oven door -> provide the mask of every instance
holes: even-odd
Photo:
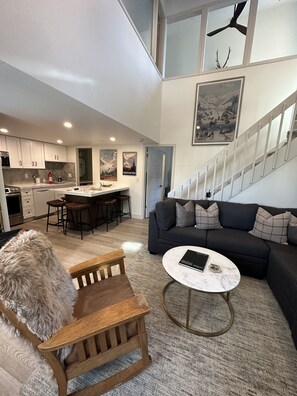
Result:
[[[7,194],[6,197],[8,213],[9,214],[10,226],[12,226],[23,223],[23,216],[22,207],[21,196],[20,192],[15,194]]]

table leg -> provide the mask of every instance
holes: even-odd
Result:
[[[189,327],[189,319],[190,315],[191,299],[191,290],[189,287],[188,291],[188,295],[187,310],[186,326],[188,329]]]

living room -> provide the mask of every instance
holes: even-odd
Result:
[[[105,135],[105,141],[90,144],[96,155],[96,180],[99,180],[99,148],[117,148],[120,152],[129,150],[138,152],[140,180],[131,182],[132,199],[136,203],[131,231],[128,220],[104,236],[95,233],[95,237],[102,238],[95,250],[93,246],[99,242],[90,235],[81,242],[76,238],[56,235],[56,231],[49,231],[49,236],[60,251],[58,257],[69,257],[69,265],[87,259],[85,253],[107,252],[114,248],[125,246],[132,277],[138,290],[148,292],[147,279],[141,279],[146,286],[143,290],[134,272],[133,261],[150,263],[162,281],[150,296],[151,310],[158,306],[158,314],[151,318],[148,335],[156,336],[159,320],[165,333],[168,325],[175,344],[168,355],[163,355],[156,346],[161,350],[164,340],[158,339],[155,344],[152,358],[157,362],[157,371],[167,366],[167,370],[154,382],[153,378],[158,375],[155,371],[146,376],[139,388],[133,383],[132,391],[144,394],[231,394],[247,394],[251,391],[257,394],[294,394],[292,367],[296,367],[293,347],[288,330],[280,319],[282,314],[262,282],[249,283],[248,279],[233,305],[246,314],[237,319],[242,325],[231,330],[244,334],[244,318],[249,317],[249,336],[236,340],[236,348],[232,352],[233,358],[228,357],[228,353],[220,354],[220,350],[233,343],[234,332],[229,332],[228,338],[218,337],[215,342],[183,334],[162,315],[159,299],[164,280],[164,274],[160,274],[161,258],[151,256],[140,248],[145,247],[147,221],[143,219],[145,145],[174,146],[173,185],[178,185],[209,158],[218,152],[222,146],[192,146],[192,140],[196,85],[202,83],[245,76],[238,133],[242,133],[296,89],[296,56],[245,66],[175,78],[162,79],[152,62],[118,2],[102,1],[100,6],[91,1],[91,6],[99,13],[92,20],[92,35],[98,38],[97,44],[86,44],[86,38],[73,31],[73,25],[80,26],[83,7],[76,1],[75,13],[68,1],[61,3],[57,2],[53,8],[44,5],[43,13],[33,1],[26,10],[21,3],[16,2],[23,23],[10,24],[16,11],[4,4],[1,45],[3,49],[3,62],[81,102],[113,120],[119,137],[125,131],[137,131],[137,140],[130,144],[109,143]],[[296,160],[293,160],[237,198],[238,202],[253,202],[282,207],[294,207],[297,196],[295,177]],[[273,312],[272,317],[261,304],[260,310],[251,313],[247,304],[241,307],[243,295],[253,298],[253,292],[257,297],[256,302],[265,298]],[[77,145],[67,141],[67,135],[65,143],[68,147],[69,161],[75,161],[75,152]],[[231,359],[233,371],[236,365],[234,356],[239,355],[240,368],[233,377],[228,375]],[[288,355],[287,360],[281,356],[281,332],[285,332],[285,350]],[[197,374],[199,370],[211,378],[200,386]],[[176,355],[184,355],[185,360],[179,361],[178,374],[174,373]],[[120,388],[110,394],[131,394],[131,388]],[[263,332],[257,321],[268,323],[258,342],[255,334]],[[38,229],[45,231],[45,220],[37,220],[35,224]],[[273,377],[278,365],[287,375]],[[176,378],[188,375],[188,385],[183,384]],[[37,134],[25,137],[43,141],[42,134]],[[258,349],[262,350],[257,356],[259,364],[250,355]],[[249,388],[248,383],[261,372],[259,379]],[[190,366],[193,356],[198,357],[193,371]],[[216,388],[217,376],[222,379],[221,389]],[[269,331],[276,332],[276,338],[266,338]],[[87,16],[82,30],[88,31]],[[229,389],[225,382],[226,377],[233,387]],[[221,372],[214,363],[215,359],[220,363]],[[76,23],[71,16],[71,11],[77,15]],[[266,354],[272,342],[273,352]],[[43,23],[43,34],[37,35]],[[262,372],[268,367],[269,376]],[[61,45],[59,49],[54,46],[58,41]],[[143,233],[143,238],[137,237],[138,232]],[[252,341],[256,343],[252,348],[248,343]],[[65,58],[65,48],[70,49]],[[55,133],[50,138],[55,142]],[[242,386],[237,388],[237,379]],[[182,344],[186,347],[181,354]],[[246,374],[248,381],[243,379]]]

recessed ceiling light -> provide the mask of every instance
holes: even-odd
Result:
[[[62,144],[64,142],[62,140],[58,139],[57,142],[58,144]]]
[[[72,128],[72,124],[71,123],[67,121],[66,123],[65,121],[63,125],[67,128]]]
[[[110,141],[114,142],[116,139],[115,137],[110,137]]]
[[[6,128],[2,128],[1,127],[0,132],[4,133],[8,133],[8,130]]]

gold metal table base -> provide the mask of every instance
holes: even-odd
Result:
[[[166,303],[165,295],[167,290],[169,286],[175,282],[178,283],[176,280],[170,280],[163,289],[162,296],[162,300],[164,309],[167,314],[172,321],[180,327],[193,334],[201,336],[210,337],[218,336],[223,334],[227,332],[231,327],[234,321],[234,310],[232,305],[230,301],[230,292],[222,293],[215,293],[221,295],[226,302],[228,306],[231,316],[229,322],[226,327],[220,330],[213,332],[209,332],[200,330],[196,330],[189,327],[190,314],[191,302],[191,295],[192,289],[188,287],[188,302],[187,307],[186,326],[178,320],[170,313]],[[187,287],[182,285],[180,286]]]

